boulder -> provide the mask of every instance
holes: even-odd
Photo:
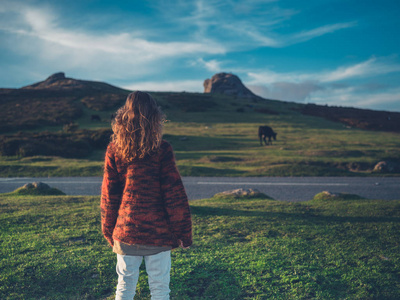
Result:
[[[34,182],[32,183],[28,183],[14,191],[13,193],[21,195],[66,195],[63,192],[55,188],[51,188],[49,185],[42,182]]]
[[[35,83],[31,85],[23,87],[23,89],[56,89],[77,88],[81,88],[85,87],[84,81],[74,79],[65,77],[65,73],[63,72],[60,72],[53,74],[43,81]]]
[[[30,189],[45,190],[50,189],[50,186],[44,183],[40,182],[32,182],[34,183],[29,183],[25,184],[22,188],[26,189]]]
[[[238,189],[230,190],[215,194],[214,197],[225,197],[244,198],[264,198],[273,199],[256,189],[246,189],[240,188]]]
[[[249,98],[259,98],[246,87],[244,85],[241,81],[238,76],[228,73],[219,73],[214,75],[211,79],[206,79],[204,82],[204,93],[213,93],[229,95],[240,97]]]

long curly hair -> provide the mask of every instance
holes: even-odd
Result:
[[[116,147],[116,154],[124,160],[130,162],[136,159],[141,159],[155,152],[159,149],[162,139],[162,129],[165,117],[155,100],[146,92],[136,91],[128,95],[125,105],[118,110],[112,124],[113,133],[111,139]]]

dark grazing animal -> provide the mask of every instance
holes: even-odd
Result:
[[[91,121],[101,121],[101,119],[99,115],[96,115],[92,114],[91,117]]]
[[[258,132],[259,137],[260,141],[260,145],[262,145],[262,140],[264,140],[265,145],[272,144],[272,142],[271,138],[274,138],[272,139],[276,140],[277,133],[273,131],[271,127],[267,126],[260,126]],[[267,136],[268,138],[268,143],[266,140]]]

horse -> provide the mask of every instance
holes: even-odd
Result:
[[[273,138],[276,142],[276,139],[277,133],[273,131],[271,127],[267,126],[260,126],[258,132],[259,137],[260,141],[260,145],[262,145],[262,140],[264,140],[265,145],[272,144],[272,142],[271,138]],[[266,140],[267,136],[268,138],[268,143]]]

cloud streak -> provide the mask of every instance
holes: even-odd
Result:
[[[275,30],[299,12],[291,9],[283,9],[276,5],[276,1],[253,1],[245,5],[241,2],[216,0],[204,1],[198,0],[192,4],[190,2],[182,7],[181,11],[174,12],[178,15],[176,22],[183,26],[196,27],[195,35],[203,37],[212,35],[217,37],[228,45],[231,50],[235,50],[252,47],[265,47],[280,48],[295,44],[302,43],[321,36],[345,29],[357,26],[357,21],[332,24],[329,24],[303,31],[283,35],[279,34]],[[238,36],[241,42],[237,44]],[[189,15],[186,14],[190,11]]]
[[[400,64],[393,62],[383,58],[379,59],[375,57],[373,57],[368,60],[352,66],[344,67],[338,67],[335,71],[324,73],[326,74],[320,74],[321,82],[330,82],[339,81],[347,79],[356,78],[368,77],[392,73],[400,71]]]
[[[373,93],[361,90],[357,87],[348,87],[346,88],[338,88],[336,89],[332,88],[315,92],[309,95],[307,99],[310,102],[323,104],[328,103],[331,105],[344,106],[349,106],[382,110],[391,110],[400,111],[400,88],[393,88],[383,91],[377,91]]]
[[[269,84],[275,82],[292,82],[299,83],[308,81],[312,81],[324,83],[336,82],[344,80],[362,78],[388,74],[398,72],[400,72],[400,64],[396,63],[393,59],[373,57],[363,62],[348,66],[340,66],[334,70],[309,73],[307,72],[295,72],[281,73],[270,70],[259,72],[248,72],[249,84]]]
[[[373,84],[368,85],[356,83],[359,78],[368,78],[400,72],[400,65],[392,58],[381,58],[373,57],[365,61],[348,66],[341,66],[333,70],[310,73],[304,72],[278,73],[273,71],[253,72],[247,72],[248,78],[246,83],[253,92],[265,98],[292,101],[304,101],[323,104],[365,107],[384,108],[389,110],[394,109],[400,112],[400,89],[396,88],[392,88],[382,84]],[[353,79],[354,83],[350,83]]]
[[[77,49],[91,52],[98,51],[113,54],[128,55],[140,55],[140,59],[152,59],[165,57],[186,55],[196,53],[219,54],[227,52],[222,45],[214,44],[202,43],[198,41],[190,42],[155,42],[137,37],[141,33],[133,34],[125,32],[105,35],[101,34],[96,35],[92,33],[81,31],[72,31],[58,27],[53,14],[29,7],[22,10],[20,15],[24,25],[29,27],[29,30],[18,30],[19,33],[33,36],[45,41],[53,43],[68,48]]]
[[[172,61],[195,55],[213,55],[226,53],[227,49],[219,43],[208,40],[197,40],[177,41],[171,40],[162,42],[145,38],[140,31],[134,29],[130,32],[119,32],[108,34],[63,28],[57,23],[58,15],[50,9],[40,8],[23,5],[10,4],[3,7],[2,13],[11,13],[16,17],[10,25],[0,21],[0,29],[4,32],[10,34],[15,41],[14,46],[17,51],[28,52],[24,49],[32,49],[30,54],[36,53],[36,59],[41,61],[42,65],[61,66],[64,71],[65,65],[77,69],[89,69],[94,73],[100,73],[107,74],[104,78],[123,76],[133,76],[140,77],[140,75],[150,74],[156,70],[156,66],[161,67],[167,67]],[[16,38],[16,35],[25,38]]]
[[[125,89],[133,90],[154,91],[162,91],[164,92],[179,91],[202,92],[203,80],[178,80],[176,81],[153,81],[137,82],[130,84],[124,86]]]

